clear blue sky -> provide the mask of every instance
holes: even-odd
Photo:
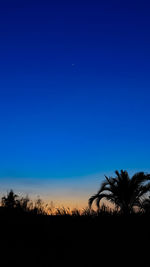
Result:
[[[0,181],[15,179],[35,179],[39,180],[46,179],[68,179],[74,181],[83,182],[81,178],[103,172],[107,173],[121,168],[129,170],[149,170],[150,132],[150,11],[149,1],[50,1],[41,0],[19,1],[1,0],[0,5],[0,137]]]

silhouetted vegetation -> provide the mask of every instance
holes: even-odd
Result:
[[[30,200],[28,196],[24,197],[20,197],[13,192],[13,190],[10,190],[10,192],[8,192],[6,196],[2,197],[1,202],[1,210],[5,210],[5,213],[10,214],[10,213],[14,215],[15,213],[20,214],[22,215],[23,213],[38,214],[46,214],[43,204],[41,199],[37,199],[34,204],[31,200]]]
[[[109,178],[105,175],[106,180],[102,184],[98,192],[89,199],[89,203],[90,209],[93,202],[94,201],[96,201],[96,204],[99,210],[99,206],[101,199],[105,198],[107,200],[113,203],[119,212],[126,215],[130,214],[134,212],[134,208],[138,208],[138,210],[143,208],[143,198],[150,190],[150,182],[147,182],[150,180],[150,176],[149,174],[145,174],[142,172],[137,173],[130,179],[127,171],[120,170],[122,171],[120,173],[116,170],[116,176],[115,178],[111,177]]]
[[[130,179],[126,171],[116,172],[116,177],[106,177],[106,181],[102,183],[100,190],[89,200],[90,208],[89,206],[81,210],[65,208],[58,208],[51,204],[45,204],[40,198],[35,201],[31,201],[28,196],[22,197],[18,196],[11,190],[1,199],[0,216],[1,242],[1,256],[0,260],[1,266],[8,266],[12,265],[19,266],[89,266],[142,266],[149,267],[149,246],[146,242],[150,237],[150,209],[149,186],[149,175],[141,172],[135,175]],[[109,203],[106,207],[106,202],[99,206],[99,201],[104,197],[115,204],[115,208],[110,208]],[[96,199],[97,210],[92,209],[91,204]]]

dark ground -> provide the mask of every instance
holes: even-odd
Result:
[[[116,216],[102,216],[93,218],[88,216],[74,216],[34,216],[29,215],[15,216],[0,216],[1,241],[0,258],[0,266],[40,266],[44,267],[49,266],[131,266],[150,267],[150,217],[142,216],[132,216],[128,217]]]

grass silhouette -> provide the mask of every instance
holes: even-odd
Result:
[[[11,190],[7,195],[2,198],[0,210],[1,248],[1,256],[0,260],[1,266],[63,266],[145,266],[150,266],[149,257],[149,248],[147,241],[150,237],[150,202],[148,196],[143,200],[139,210],[128,213],[119,212],[115,209],[113,210],[108,207],[103,205],[96,211],[88,207],[81,211],[76,209],[72,210],[63,208],[50,209],[39,199],[34,203],[27,197],[19,197]],[[143,190],[146,184],[146,180],[142,184],[138,181]],[[137,179],[143,179],[136,175]],[[104,182],[101,188],[104,187]]]

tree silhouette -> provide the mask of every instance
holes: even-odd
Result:
[[[131,179],[130,178],[127,171],[120,170],[122,171],[120,173],[116,170],[116,176],[115,178],[111,177],[109,178],[105,175],[106,180],[102,184],[98,192],[94,195],[89,198],[89,207],[91,208],[93,201],[96,201],[96,204],[99,210],[100,201],[104,198],[109,201],[113,203],[118,209],[119,207],[120,212],[124,214],[129,214],[134,211],[134,207],[141,207],[142,199],[143,196],[149,191],[150,191],[150,182],[148,182],[150,179],[150,174],[144,174],[144,172],[139,172],[133,175]]]
[[[19,197],[15,194],[14,194],[13,190],[9,190],[11,191],[7,194],[7,196],[2,197],[2,206],[6,208],[11,208],[11,209],[16,207],[17,203],[17,198]]]

